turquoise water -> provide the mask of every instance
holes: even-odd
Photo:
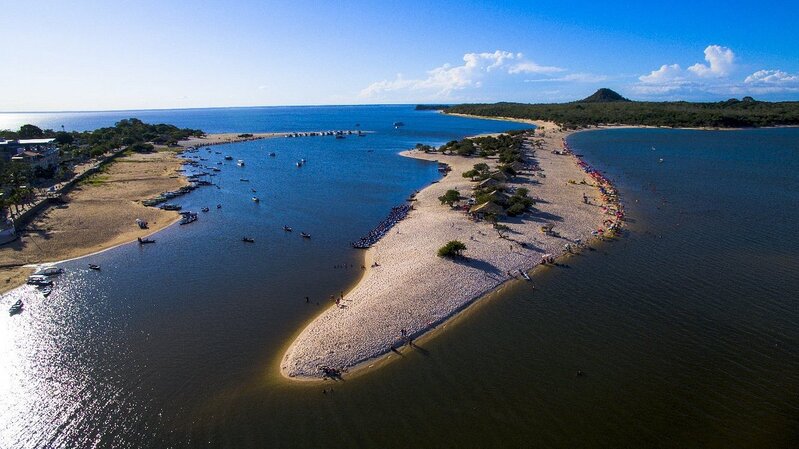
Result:
[[[391,107],[362,112],[361,127],[378,132],[365,138],[269,140],[211,148],[209,160],[227,154],[247,160],[245,169],[223,164],[218,188],[199,189],[181,201],[187,208],[213,207],[196,223],[158,233],[158,243],[143,248],[127,246],[92,257],[104,272],[83,269],[88,260],[66,264],[68,271],[48,300],[34,301],[24,314],[0,320],[0,389],[0,447],[367,447],[644,447],[781,448],[799,446],[799,309],[795,304],[799,283],[799,238],[796,233],[799,180],[799,129],[710,132],[670,130],[593,131],[572,136],[570,144],[620,185],[630,220],[624,237],[572,258],[562,267],[537,270],[533,284],[509,284],[476,305],[434,337],[418,342],[422,349],[366,375],[324,385],[289,382],[279,377],[277,360],[293,336],[322,309],[315,302],[350,286],[359,278],[360,254],[346,245],[380,220],[394,204],[438,176],[433,165],[398,157],[395,153],[417,142],[438,143],[463,135],[515,127],[506,123],[475,121]],[[307,116],[308,129],[351,128],[349,111],[340,121],[318,126]],[[282,232],[283,223],[314,234],[310,242]],[[257,238],[252,246],[237,241],[245,232]],[[257,188],[262,204],[253,205],[249,188]],[[292,163],[302,156],[310,162],[299,171]],[[408,126],[394,131],[389,124],[400,119]],[[269,131],[262,129],[227,128],[218,130]],[[91,126],[113,118],[97,116]],[[245,172],[251,185],[238,182]]]

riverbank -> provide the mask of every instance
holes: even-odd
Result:
[[[175,222],[180,217],[177,213],[141,205],[142,199],[188,185],[179,170],[184,162],[173,150],[153,153],[141,154],[136,153],[122,157],[110,164],[102,171],[84,181],[64,196],[65,204],[51,206],[40,213],[20,232],[20,239],[0,247],[0,292],[4,292],[22,284],[33,269],[31,265],[50,263],[87,255],[123,244],[151,234]],[[147,221],[150,229],[141,230],[136,224],[137,218]]]
[[[446,163],[451,169],[450,174],[419,192],[409,215],[367,252],[367,270],[358,284],[344,297],[340,307],[332,306],[309,324],[292,343],[281,360],[280,369],[284,376],[296,379],[318,379],[322,377],[321,365],[348,372],[373,365],[381,357],[393,358],[403,351],[412,350],[406,343],[406,337],[416,339],[442,324],[481,297],[539,264],[545,254],[560,255],[565,252],[565,245],[588,241],[608,218],[600,192],[573,155],[554,154],[552,150],[560,150],[569,133],[561,131],[555,124],[537,122],[540,132],[526,142],[524,152],[527,160],[537,162],[545,178],[527,170],[515,178],[512,186],[528,188],[531,196],[540,198],[535,211],[522,218],[509,218],[501,222],[509,227],[504,239],[485,221],[475,222],[464,213],[442,205],[437,198],[452,188],[466,194],[476,185],[460,175],[482,161],[495,167],[497,160],[426,153],[415,150],[403,152],[403,156]],[[453,261],[436,256],[437,249],[450,240],[458,240],[466,243],[465,259]],[[552,224],[558,236],[542,234],[542,224]],[[583,194],[590,199],[589,204],[583,201]]]

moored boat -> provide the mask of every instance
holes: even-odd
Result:
[[[23,309],[24,305],[22,301],[23,300],[18,300],[10,307],[9,312],[10,315],[14,315],[20,313]]]
[[[248,243],[253,243],[255,242],[254,238],[248,237],[244,236],[246,237],[242,237],[242,241]]]
[[[309,239],[311,238],[311,235],[307,233],[303,232],[301,232],[301,237]]]
[[[98,271],[102,270],[100,269],[102,268],[98,265],[94,264],[88,264],[88,267],[93,270]]]
[[[292,232],[293,230],[292,228],[286,225],[284,225],[283,228],[284,231],[288,232]]]

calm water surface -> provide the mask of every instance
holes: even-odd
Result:
[[[68,270],[48,300],[30,298],[24,314],[0,319],[0,447],[376,447],[799,447],[799,307],[795,304],[799,283],[797,223],[799,219],[799,129],[710,132],[663,130],[598,131],[573,135],[571,145],[620,184],[631,220],[625,237],[570,259],[565,267],[537,271],[534,290],[526,283],[507,285],[446,326],[447,330],[419,343],[424,348],[369,374],[326,385],[287,382],[278,375],[278,360],[293,336],[324,307],[315,303],[354,284],[360,274],[360,254],[346,246],[380,220],[394,204],[437,177],[434,165],[395,156],[416,142],[438,143],[465,135],[517,127],[506,123],[470,120],[413,111],[407,107],[295,109],[303,117],[265,119],[260,108],[238,124],[226,113],[199,110],[159,120],[215,131],[256,131],[363,127],[377,132],[367,137],[339,140],[316,138],[270,140],[216,147],[198,154],[213,165],[226,153],[248,161],[243,169],[225,161],[215,187],[200,189],[179,201],[189,209],[212,206],[196,223],[159,232],[156,245],[123,247],[65,265]],[[74,128],[104,126],[121,117],[99,116],[75,118]],[[3,307],[29,292],[24,289],[2,298]],[[101,274],[83,268],[88,261],[104,266]],[[255,236],[256,244],[245,245],[237,240],[244,234]],[[310,242],[295,235],[301,229],[314,235]],[[397,119],[408,125],[399,131],[389,127]],[[292,164],[301,157],[310,162],[300,170]],[[258,206],[250,200],[252,187],[262,200]],[[282,224],[294,226],[294,235],[282,232]]]

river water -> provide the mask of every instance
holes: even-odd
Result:
[[[250,132],[360,128],[376,132],[365,137],[275,139],[213,147],[198,153],[209,166],[223,161],[215,186],[200,189],[177,201],[187,209],[212,208],[195,223],[158,232],[155,245],[128,245],[68,264],[52,295],[45,301],[24,288],[3,297],[3,307],[26,295],[26,312],[0,320],[0,447],[492,447],[796,447],[799,443],[799,310],[795,302],[799,284],[797,221],[799,198],[799,129],[730,131],[632,130],[592,131],[571,136],[570,145],[619,184],[630,219],[624,237],[567,260],[563,267],[536,270],[533,285],[520,282],[503,286],[420,344],[421,349],[365,375],[326,384],[289,382],[278,374],[278,360],[295,334],[324,307],[315,303],[355,284],[360,274],[361,254],[346,245],[369,230],[410,193],[438,177],[435,165],[395,155],[418,142],[436,144],[472,134],[518,128],[519,124],[448,117],[403,106],[272,108],[0,116],[0,128],[31,122],[50,128],[91,129],[129,116],[215,131]],[[227,154],[247,162],[243,169],[221,159]],[[101,273],[85,269],[86,263],[102,264]],[[254,245],[240,242],[242,234],[256,238]],[[300,239],[298,231],[310,232],[312,240]],[[299,169],[293,164],[302,157],[309,162]],[[393,130],[395,120],[407,125]]]

